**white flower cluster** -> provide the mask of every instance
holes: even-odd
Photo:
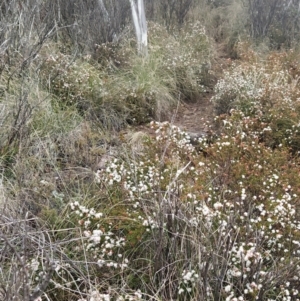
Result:
[[[271,70],[262,64],[257,63],[251,65],[245,64],[237,65],[233,65],[232,69],[224,72],[224,77],[218,81],[215,87],[215,95],[211,100],[217,104],[221,104],[225,100],[232,104],[231,107],[240,109],[244,112],[248,113],[255,109],[256,112],[260,112],[262,104],[261,101],[264,100],[274,101],[279,98],[283,100],[288,105],[292,105],[293,94],[296,92],[290,80],[290,74],[286,71]]]
[[[88,228],[89,227],[91,223],[91,219],[96,219],[98,220],[103,217],[103,213],[99,212],[96,212],[94,208],[88,208],[82,205],[80,205],[78,201],[76,201],[71,203],[70,204],[71,210],[77,215],[81,218],[82,218],[79,222],[80,225],[84,225],[81,223],[84,223],[85,228]],[[85,221],[82,220],[85,219]]]
[[[109,180],[108,184],[111,185],[114,183],[120,183],[122,178],[122,176],[126,174],[126,172],[124,168],[124,165],[120,163],[117,159],[114,159],[106,168],[106,174],[110,175],[109,176]]]
[[[253,268],[261,261],[263,257],[261,253],[256,250],[256,246],[252,243],[242,243],[239,245],[235,245],[231,248],[230,252],[231,256],[232,267],[233,268],[228,270],[228,276],[239,277],[243,275],[247,276],[247,272],[250,272],[251,268]]]
[[[185,292],[190,293],[191,293],[196,284],[199,279],[199,275],[197,274],[195,270],[184,270],[182,273],[182,279],[180,283],[178,293],[179,295],[185,293]]]
[[[133,293],[129,294],[125,294],[124,296],[118,296],[116,300],[117,301],[138,301],[143,300],[142,296],[143,296],[140,290],[138,290]]]
[[[155,129],[156,136],[156,140],[160,142],[166,143],[167,146],[168,144],[173,143],[176,147],[173,148],[177,151],[178,155],[180,150],[183,154],[189,155],[191,155],[194,153],[195,149],[193,145],[191,143],[191,137],[184,131],[178,127],[169,123],[170,122],[153,122],[153,120],[150,124],[151,128]]]
[[[152,216],[146,216],[148,217],[144,218],[140,216],[139,215],[139,219],[142,220],[142,225],[148,228],[147,230],[150,231],[150,229],[152,230],[158,228],[159,226],[156,220],[151,217]]]
[[[104,294],[96,290],[92,290],[88,297],[83,299],[83,298],[76,300],[79,301],[109,301],[113,300],[120,301],[139,301],[143,300],[142,298],[142,294],[140,290],[138,290],[130,294],[120,295],[116,297],[112,296],[108,293]]]
[[[40,266],[40,262],[35,258],[33,258],[27,266],[27,268],[33,272],[39,271],[38,270]]]
[[[86,251],[92,253],[94,258],[96,259],[99,267],[107,266],[106,267],[118,268],[125,269],[128,265],[128,259],[123,259],[123,255],[119,252],[125,245],[125,239],[116,235],[112,231],[107,231],[101,228],[100,220],[103,216],[103,214],[99,212],[96,212],[94,208],[87,208],[76,201],[76,202],[70,204],[71,209],[80,217],[79,224],[84,227],[83,235],[88,240],[85,244]],[[121,263],[120,263],[112,259],[113,255],[117,255],[117,258],[121,260]],[[95,227],[98,229],[93,229]]]
[[[83,298],[77,300],[80,301],[110,301],[111,299],[109,294],[102,294],[97,291],[98,290],[94,290],[89,294],[88,298]]]

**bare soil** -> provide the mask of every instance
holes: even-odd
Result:
[[[225,52],[221,49],[217,57],[214,61],[212,66],[211,75],[211,82],[208,87],[209,91],[207,93],[203,93],[195,103],[181,103],[175,111],[169,121],[173,123],[189,133],[193,133],[203,135],[213,132],[215,130],[214,121],[215,114],[214,110],[214,106],[211,100],[214,94],[213,90],[216,83],[218,79],[222,77],[224,70],[229,69],[232,63],[232,60],[226,56]]]
[[[213,105],[210,100],[212,96],[212,93],[207,93],[200,97],[198,101],[194,103],[181,103],[173,113],[173,115],[170,121],[175,125],[179,127],[189,133],[204,134],[211,131],[213,127],[214,111]]]
[[[211,71],[211,81],[207,87],[208,91],[200,96],[196,102],[180,102],[176,108],[166,116],[163,121],[168,121],[196,137],[199,136],[204,136],[214,134],[217,130],[214,123],[215,114],[214,110],[214,106],[211,100],[214,94],[214,87],[218,79],[222,77],[224,70],[229,69],[233,61],[225,55],[222,50],[213,63]],[[151,134],[151,130],[146,125],[135,127],[134,132],[139,131]]]

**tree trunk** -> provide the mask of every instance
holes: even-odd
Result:
[[[137,42],[138,54],[145,57],[148,55],[147,28],[145,13],[144,1],[142,0],[137,0],[137,5],[134,0],[130,0],[131,7],[134,26],[135,26],[135,30],[137,39]]]

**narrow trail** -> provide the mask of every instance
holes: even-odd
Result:
[[[214,122],[215,115],[214,106],[211,100],[214,94],[214,88],[219,78],[223,76],[224,71],[230,67],[232,63],[231,59],[227,58],[222,52],[223,55],[219,54],[215,60],[211,70],[211,81],[207,87],[208,91],[199,96],[196,102],[180,102],[178,106],[171,111],[162,121],[167,121],[179,127],[190,134],[192,134],[196,137],[210,135],[214,133],[216,129]],[[134,132],[142,132],[151,134],[151,130],[145,125],[140,125],[131,130],[128,137],[131,137]]]
[[[198,134],[204,134],[211,130],[211,128],[213,125],[214,114],[214,110],[213,105],[210,100],[213,95],[211,92],[200,97],[198,101],[194,103],[182,103],[178,106],[177,111],[174,112],[173,117],[170,121],[175,125],[186,131],[186,132]]]
[[[167,121],[177,126],[186,132],[189,133],[191,138],[204,137],[208,137],[215,134],[216,128],[214,121],[215,115],[214,106],[210,99],[214,96],[214,88],[219,78],[223,77],[223,73],[231,64],[231,60],[225,57],[219,56],[212,68],[212,72],[211,81],[207,88],[208,89],[207,93],[202,93],[195,102],[180,102],[177,107],[172,110],[164,119],[158,121]],[[130,126],[120,133],[118,133],[117,137],[113,136],[112,137],[116,145],[120,145],[124,142],[131,146],[133,152],[138,153],[144,152],[142,142],[146,134],[151,136],[155,135],[153,131],[149,126],[149,124],[142,124],[144,125]],[[102,169],[105,165],[107,161],[114,157],[118,150],[114,150],[115,147],[111,147],[108,153],[98,158],[94,168],[95,170]]]
[[[209,90],[207,93],[203,93],[196,102],[192,103],[182,103],[178,106],[177,111],[174,111],[172,117],[169,121],[174,123],[177,126],[190,133],[201,134],[199,135],[205,134],[214,130],[214,119],[215,115],[214,110],[214,106],[211,100],[214,94],[214,87],[218,79],[222,77],[224,70],[228,69],[231,66],[232,60],[223,55],[219,54],[218,58],[216,59],[212,68],[213,78],[211,83],[209,86]]]

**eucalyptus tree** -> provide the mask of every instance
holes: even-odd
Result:
[[[136,34],[138,51],[138,54],[142,56],[147,56],[148,54],[148,50],[147,31],[147,25],[146,21],[145,10],[144,1],[142,0],[137,0],[137,2],[134,1],[136,0],[130,0],[132,15],[134,25]]]

